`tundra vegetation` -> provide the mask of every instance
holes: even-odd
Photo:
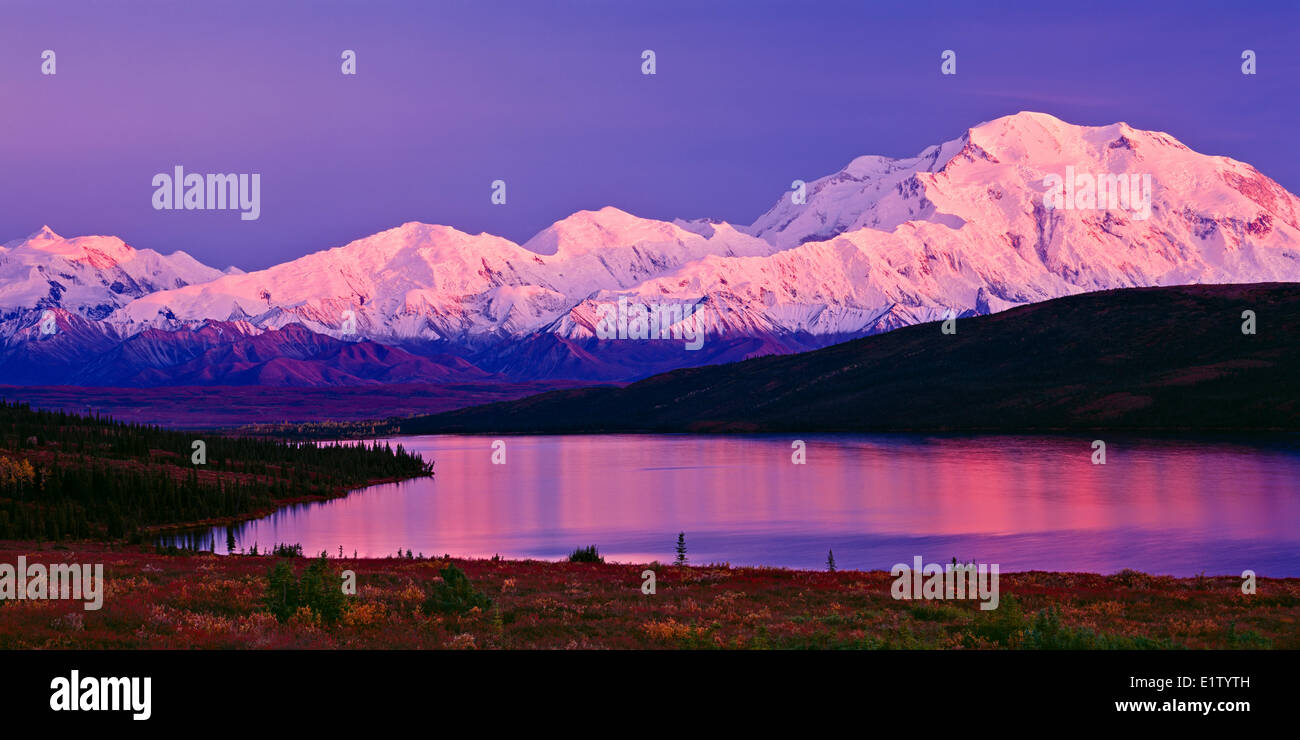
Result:
[[[79,648],[729,648],[1065,649],[1300,648],[1300,579],[1259,579],[1257,593],[1246,596],[1237,577],[1157,577],[1130,571],[1114,575],[1037,572],[1002,574],[1000,608],[982,613],[975,602],[894,600],[890,595],[891,576],[885,571],[806,571],[702,565],[657,568],[657,593],[645,595],[640,587],[646,564],[526,561],[504,559],[279,557],[271,554],[219,556],[204,552],[169,555],[144,546],[67,545],[0,543],[0,562],[13,562],[20,553],[33,562],[104,562],[107,583],[103,609],[87,614],[75,603],[52,600],[0,600],[0,649]],[[342,571],[356,574],[356,594],[342,594]]]

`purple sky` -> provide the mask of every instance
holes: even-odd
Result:
[[[65,236],[101,233],[164,252],[182,248],[208,264],[257,269],[416,219],[522,240],[575,210],[613,205],[647,218],[714,217],[749,224],[798,178],[829,175],[860,154],[909,156],[985,120],[1029,108],[1090,126],[1124,120],[1137,127],[1168,131],[1198,151],[1247,160],[1294,192],[1300,191],[1299,4],[1294,2],[982,3],[673,0],[347,2],[8,0],[0,11],[0,243],[49,225]],[[261,219],[246,223],[234,212],[154,211],[150,178],[180,163],[190,172],[261,172]],[[658,54],[658,75],[640,75],[640,52],[648,47]],[[958,75],[938,74],[943,49],[958,52]],[[490,205],[490,182],[507,180],[509,204]],[[358,52],[358,76],[340,74],[342,49]],[[1240,74],[1242,49],[1258,52],[1258,75]],[[57,76],[39,74],[43,49],[57,51]]]

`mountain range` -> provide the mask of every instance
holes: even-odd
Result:
[[[448,226],[411,223],[253,273],[209,268],[180,251],[168,256],[132,248],[113,237],[61,238],[47,228],[0,248],[0,382],[18,384],[127,385],[346,385],[403,382],[564,379],[630,381],[674,369],[805,351],[948,316],[983,315],[1063,296],[1122,288],[1193,284],[1300,281],[1300,199],[1247,163],[1194,152],[1168,134],[1125,125],[1075,126],[1043,113],[1024,112],[986,122],[908,159],[861,156],[835,174],[798,184],[751,224],[641,218],[612,207],[574,213],[520,244],[489,234],[470,235]],[[630,341],[607,338],[599,322],[618,303],[684,307],[705,342],[694,352],[678,338]],[[1104,181],[1117,175],[1134,178],[1131,202],[1106,201]],[[1068,176],[1063,199],[1050,184]]]

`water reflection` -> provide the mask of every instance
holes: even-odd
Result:
[[[922,554],[928,561],[967,560],[999,563],[1004,571],[1039,569],[1113,572],[1126,567],[1173,575],[1238,574],[1248,568],[1267,576],[1300,576],[1300,448],[1292,441],[1108,440],[1107,465],[1091,464],[1091,439],[1064,437],[807,436],[807,464],[791,464],[791,437],[701,437],[678,435],[507,437],[507,465],[491,465],[491,438],[446,436],[403,438],[400,443],[436,460],[436,478],[375,486],[334,501],[293,506],[253,523],[168,537],[165,542],[225,552],[232,536],[237,550],[266,549],[279,542],[301,543],[307,553],[388,556],[399,550],[462,556],[560,559],[577,547],[595,543],[609,560],[671,562],[676,534],[685,531],[691,561],[821,568],[831,548],[841,569],[884,569]]]

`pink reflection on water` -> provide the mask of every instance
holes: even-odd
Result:
[[[283,510],[238,531],[239,546],[302,542],[306,551],[384,556],[408,548],[431,555],[561,558],[577,547],[596,543],[608,559],[627,562],[672,561],[676,532],[685,531],[692,561],[819,568],[832,547],[841,568],[884,569],[918,554],[936,562],[954,557],[1000,563],[1004,571],[1032,569],[1113,571],[1129,567],[1163,574],[1236,573],[1247,567],[1266,575],[1300,575],[1300,457],[1295,448],[1259,448],[1240,444],[1108,439],[1107,465],[1091,465],[1091,439],[1060,437],[807,437],[807,465],[791,464],[791,437],[626,436],[506,437],[508,465],[491,465],[491,438],[440,436],[396,440],[436,460],[436,478],[376,486],[343,499]],[[224,552],[225,529],[214,533]]]

